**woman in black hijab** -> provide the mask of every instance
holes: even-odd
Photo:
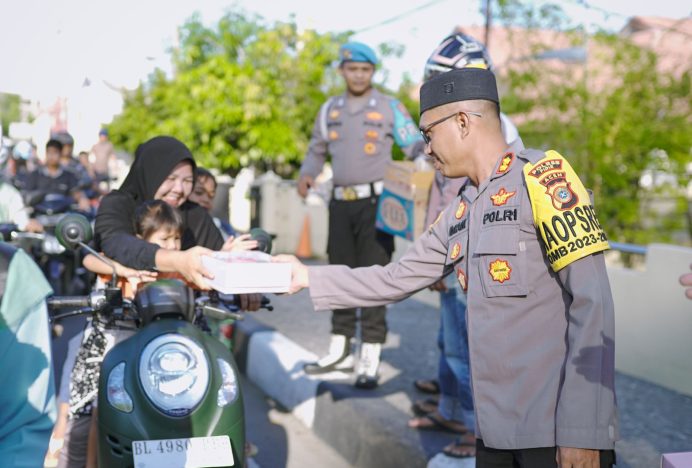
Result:
[[[102,199],[96,218],[95,229],[95,242],[105,255],[128,267],[141,270],[176,271],[200,287],[206,287],[202,278],[211,276],[202,266],[200,256],[222,248],[224,244],[222,237],[205,209],[187,199],[193,188],[196,164],[190,151],[181,141],[169,136],[157,136],[140,145],[135,152],[135,159],[125,180],[119,189],[112,191]],[[183,251],[170,251],[136,237],[133,223],[135,208],[141,203],[153,199],[160,199],[179,209],[183,217],[184,229],[181,241]]]

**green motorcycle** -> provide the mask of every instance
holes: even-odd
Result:
[[[149,284],[139,290],[132,301],[124,299],[114,280],[103,290],[96,290],[88,296],[48,298],[49,311],[72,310],[52,316],[53,320],[84,314],[92,315],[93,329],[104,336],[103,343],[108,341],[107,336],[127,337],[113,346],[103,358],[98,379],[98,466],[105,467],[245,467],[245,429],[243,402],[238,379],[238,371],[230,350],[209,333],[205,319],[212,318],[218,321],[239,319],[237,308],[229,299],[213,292],[195,297],[194,291],[178,280],[160,280]],[[86,247],[91,230],[86,219],[71,215],[59,226],[59,237],[65,245]],[[268,301],[264,299],[263,306],[269,308]]]

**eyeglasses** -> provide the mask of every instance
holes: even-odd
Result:
[[[437,120],[428,125],[424,128],[419,128],[421,134],[424,141],[426,145],[430,144],[431,139],[427,133],[435,126],[461,113],[469,115],[473,115],[475,116],[482,117],[481,113],[466,111],[458,111],[454,113],[443,118]]]

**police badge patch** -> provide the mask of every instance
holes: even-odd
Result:
[[[511,278],[512,269],[508,261],[503,259],[497,259],[489,264],[489,274],[493,280],[502,284],[503,283]]]

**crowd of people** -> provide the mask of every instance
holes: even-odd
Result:
[[[386,305],[427,287],[440,293],[439,365],[436,376],[423,376],[413,384],[432,397],[414,402],[411,429],[452,431],[459,438],[443,449],[445,455],[457,458],[476,457],[477,467],[610,466],[616,462],[613,449],[618,433],[614,385],[614,320],[612,299],[602,252],[610,248],[587,192],[566,158],[555,151],[526,150],[516,128],[501,109],[492,63],[482,43],[458,31],[441,41],[428,60],[420,98],[420,128],[399,101],[375,89],[372,82],[379,59],[365,43],[349,42],[339,49],[339,69],[346,88],[343,94],[329,98],[319,110],[297,184],[300,197],[308,194],[329,156],[332,162],[334,187],[329,205],[329,266],[308,268],[293,257],[276,257],[293,265],[292,293],[308,286],[316,308],[334,310],[328,355],[303,366],[306,374],[319,375],[335,371],[355,372],[355,387],[372,390],[378,385],[381,348],[387,337]],[[12,150],[3,149],[0,185],[0,223],[14,223],[20,231],[41,232],[43,227],[24,206],[41,194],[56,193],[69,198],[76,209],[95,215],[94,248],[113,260],[125,295],[131,298],[139,284],[172,275],[204,289],[209,275],[200,258],[217,250],[250,250],[257,244],[210,214],[217,187],[213,173],[198,166],[186,144],[171,136],[156,136],[139,145],[127,177],[117,189],[110,190],[109,163],[115,156],[105,128],[90,151],[73,156],[74,142],[67,132],[53,135],[45,147],[45,157],[39,160],[30,144],[16,144]],[[88,327],[71,342],[55,403],[44,298],[52,293],[26,254],[0,243],[0,265],[6,273],[0,283],[0,357],[17,356],[27,360],[17,384],[33,391],[0,392],[0,407],[8,409],[0,419],[0,458],[14,465],[40,466],[47,448],[51,462],[61,467],[96,466],[94,439],[97,415],[93,380],[83,379],[89,365],[79,347],[100,331]],[[399,261],[392,263],[393,237],[375,229],[375,218],[385,170],[394,143],[411,159],[431,161],[436,170],[427,213],[429,227]],[[112,273],[97,257],[86,255],[82,264],[99,276]],[[260,296],[242,295],[242,309],[257,310]],[[681,276],[682,285],[692,286],[692,274]],[[564,248],[570,240],[579,247],[570,251]],[[20,283],[25,291],[21,298],[14,289]]]

